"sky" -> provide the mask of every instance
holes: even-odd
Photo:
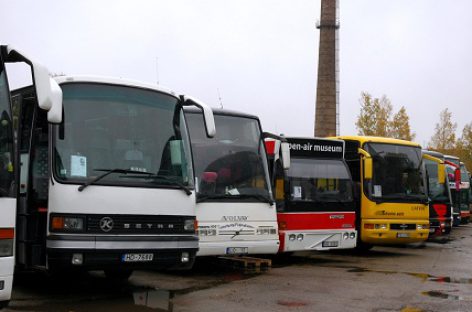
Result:
[[[165,86],[181,94],[193,95],[211,106],[241,111],[259,116],[264,130],[292,136],[313,136],[318,58],[319,32],[315,24],[320,17],[321,0],[112,0],[40,0],[0,0],[0,44],[10,44],[49,68],[52,73],[111,76],[133,79]],[[340,133],[344,135],[356,134],[355,122],[360,110],[360,93],[365,90],[375,97],[388,96],[396,112],[402,105],[406,108],[417,143],[428,145],[441,111],[447,107],[452,113],[453,121],[457,122],[459,137],[464,125],[472,121],[472,37],[469,32],[472,28],[472,0],[340,0]],[[11,84],[21,84],[25,71],[15,66],[10,69]]]

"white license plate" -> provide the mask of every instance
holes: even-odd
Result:
[[[153,256],[155,256],[151,253],[147,253],[145,254],[126,254],[122,255],[122,262],[149,262],[153,260]]]
[[[322,247],[338,247],[338,241],[323,241],[322,243]]]
[[[397,233],[397,238],[408,238],[410,237],[408,233]]]
[[[226,254],[247,254],[248,252],[248,248],[246,247],[228,247],[226,250]]]

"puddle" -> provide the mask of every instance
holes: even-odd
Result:
[[[455,295],[448,294],[440,291],[428,291],[426,292],[422,292],[423,295],[426,295],[432,297],[444,299],[461,300],[463,300],[463,298],[459,296]]]
[[[472,279],[466,278],[460,278],[442,277],[432,277],[428,280],[440,283],[448,283],[467,284],[472,284]]]
[[[309,303],[298,301],[289,301],[279,300],[278,299],[277,304],[280,305],[288,307],[301,307],[309,305],[307,304]]]
[[[169,311],[169,312],[173,311],[173,304],[172,300],[174,296],[173,292],[166,290],[151,290],[153,291],[134,292],[133,295],[134,304],[138,306],[142,306],[150,308],[155,310],[162,311]]]

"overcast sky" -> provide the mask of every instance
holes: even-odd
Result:
[[[220,106],[218,89],[224,108],[248,112],[260,116],[264,130],[291,135],[312,136],[313,129],[318,57],[319,33],[315,26],[320,14],[320,0],[136,0],[130,1],[0,0],[0,43],[13,45],[45,65],[54,73],[104,75],[135,79],[151,83],[159,83],[181,93],[192,95],[216,107]],[[340,0],[340,108],[341,134],[356,134],[355,121],[360,109],[359,100],[361,91],[367,91],[375,97],[385,95],[391,99],[395,112],[404,104],[411,118],[412,129],[417,133],[417,141],[423,145],[429,142],[441,110],[448,107],[457,123],[459,136],[464,125],[472,120],[472,17],[472,0]],[[22,73],[11,71],[18,76]]]

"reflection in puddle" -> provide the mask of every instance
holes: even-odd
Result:
[[[466,278],[461,278],[443,277],[432,277],[428,280],[441,283],[448,283],[467,284],[472,284],[472,279]]]
[[[173,302],[172,304],[173,293],[167,290],[153,290],[149,291],[135,292],[133,294],[134,304],[140,306],[144,306],[153,309],[158,309],[161,311],[173,311]]]
[[[447,294],[440,291],[430,291],[426,292],[422,292],[423,295],[425,295],[437,298],[447,299],[460,300],[465,300],[461,297],[456,295]]]

